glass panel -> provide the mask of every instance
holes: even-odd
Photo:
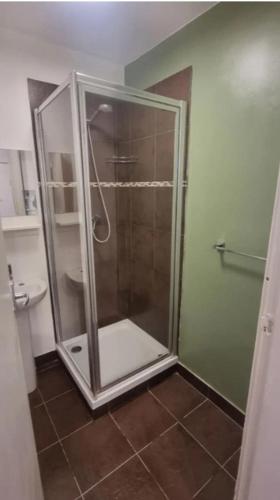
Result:
[[[86,109],[92,208],[93,234],[100,362],[101,387],[105,387],[169,354],[171,342],[169,328],[172,209],[175,130],[175,112],[89,93],[86,93]]]
[[[48,200],[47,200],[50,216],[47,222],[50,226],[53,242],[53,254],[51,270],[52,279],[55,289],[54,302],[56,325],[60,338],[60,342],[74,362],[89,385],[90,383],[85,307],[86,282],[82,259],[84,244],[81,231],[82,216],[78,190],[78,178],[74,157],[70,88],[66,87],[41,113],[42,127],[44,144],[47,192]]]

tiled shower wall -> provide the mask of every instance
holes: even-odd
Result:
[[[163,344],[168,345],[169,306],[172,200],[172,187],[158,187],[141,187],[119,188],[117,194],[118,258],[119,311],[122,315],[128,317]],[[173,181],[174,113],[131,104],[121,109],[118,122],[121,130],[118,154],[135,156],[137,161],[129,166],[118,166],[117,179],[123,181]],[[191,69],[187,69],[159,83],[148,90],[166,96],[190,101]]]
[[[118,245],[120,308],[121,312],[132,320],[146,331],[167,345],[169,306],[170,272],[171,227],[172,205],[172,187],[146,187],[138,187],[120,188],[117,192]],[[136,158],[135,163],[118,167],[120,171],[119,176],[123,181],[131,182],[172,181],[173,175],[174,121],[172,113],[159,111],[153,108],[140,106],[131,104],[130,110],[126,110],[124,119],[129,123],[128,136],[119,143],[119,154],[131,155]]]

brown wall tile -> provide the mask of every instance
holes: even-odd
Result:
[[[131,230],[132,228],[132,240],[131,257],[134,262],[135,266],[144,264],[149,267],[153,266],[153,241],[154,237],[153,230],[148,226],[136,224],[133,224]]]
[[[175,113],[169,111],[158,109],[156,111],[156,133],[166,132],[167,131],[174,130],[175,126]]]
[[[133,188],[131,191],[131,201],[132,217],[132,221],[137,224],[142,224],[153,228],[153,222],[154,200],[154,188],[144,188]]]
[[[159,272],[163,274],[167,277],[170,275],[171,255],[171,233],[167,231],[163,230],[155,230],[154,235],[154,269]]]
[[[156,171],[155,180],[161,180],[170,181],[173,179],[174,165],[174,132],[166,132],[168,133],[163,133],[156,136]]]
[[[143,137],[151,136],[154,134],[155,124],[155,109],[151,107],[140,105],[133,105],[131,112],[131,138],[135,139]]]
[[[173,192],[172,188],[167,188],[158,188],[156,191],[156,196],[155,205],[156,203],[155,212],[155,228],[160,229],[171,230],[172,216],[172,202]]]
[[[157,83],[154,87],[154,92],[161,95],[172,98],[182,100],[189,101],[190,99],[191,86],[192,74],[192,69],[193,68],[189,67]]]
[[[116,181],[115,165],[106,160],[108,160],[116,154],[114,142],[111,140],[96,141],[94,140],[93,144],[93,148],[96,164],[98,174],[100,181]],[[90,177],[90,181],[95,182],[97,181],[92,160],[91,152],[89,149],[89,157]]]
[[[130,170],[130,180],[135,181],[151,181],[155,179],[155,140],[153,135],[152,137],[141,139],[136,140],[131,142],[131,154],[137,158],[136,164],[131,165]]]

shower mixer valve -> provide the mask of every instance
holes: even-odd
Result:
[[[92,222],[94,225],[95,226],[100,223],[101,223],[102,218],[99,214],[95,214],[92,218]]]

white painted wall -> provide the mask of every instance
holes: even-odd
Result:
[[[0,117],[0,148],[17,149],[31,149],[33,145],[27,87],[27,77],[59,84],[63,82],[69,73],[74,70],[119,83],[124,83],[124,68],[119,65],[79,52],[68,49],[64,47],[45,43],[39,39],[0,28]]]
[[[34,150],[27,84],[27,77],[58,84],[62,82],[72,70],[75,70],[118,83],[124,83],[124,70],[122,66],[87,54],[71,50],[64,47],[44,42],[39,39],[4,29],[0,29],[0,148],[11,149]],[[47,281],[47,273],[46,260],[42,230],[36,231],[5,233],[5,239],[8,261],[13,265],[15,280],[25,280],[38,277]],[[49,293],[32,313],[31,319],[34,350],[35,357],[54,349],[54,338]]]

